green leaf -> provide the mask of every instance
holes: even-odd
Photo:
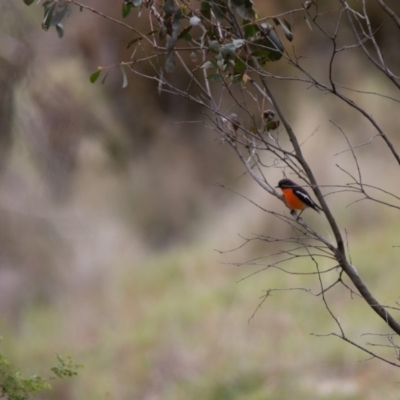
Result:
[[[195,52],[191,52],[189,56],[190,58],[193,62],[197,62],[197,56]]]
[[[109,71],[107,71],[102,79],[101,84],[104,84],[108,75]]]
[[[54,3],[50,1],[45,1],[43,5],[45,11],[44,16],[42,23],[42,28],[46,31],[52,26],[56,26],[60,24],[64,18],[69,16],[71,13],[71,9],[68,3]],[[59,37],[61,32],[58,31]]]
[[[233,71],[234,71],[234,75],[242,75],[247,69],[247,65],[241,58],[237,57],[235,57]]]
[[[219,74],[209,74],[211,75],[207,76],[207,80],[211,82],[221,82],[223,81],[223,77]]]
[[[34,3],[36,1],[34,0],[23,0],[25,4],[29,6],[30,5]]]
[[[294,40],[293,39],[293,34],[291,30],[291,25],[285,20],[283,20],[283,23],[280,19],[276,18],[275,18],[273,19],[276,25],[280,25],[281,26],[286,38],[290,41]]]
[[[68,4],[58,3],[54,14],[52,18],[51,25],[56,25],[62,22],[63,19],[71,14],[71,8]]]
[[[215,16],[219,21],[226,20],[226,14],[228,10],[227,6],[227,2],[223,0],[213,0],[211,4],[212,4],[212,10]]]
[[[200,67],[204,69],[216,68],[216,64],[212,61],[207,61],[205,62],[204,62],[202,66]]]
[[[242,77],[239,73],[239,75],[235,75],[231,76],[231,77],[230,81],[231,79],[232,84],[237,84],[242,83]]]
[[[126,48],[128,49],[134,44],[139,41],[143,39],[142,37],[139,37],[135,38],[128,42],[128,44]]]
[[[291,24],[285,19],[283,19],[283,22],[286,27],[291,31],[292,31]],[[281,23],[282,25],[282,22]]]
[[[62,38],[64,35],[65,30],[64,29],[63,25],[60,23],[56,25],[56,30],[59,37],[60,38]]]
[[[126,18],[129,14],[130,13],[132,8],[140,7],[142,4],[142,0],[125,0],[123,3],[122,8],[122,12],[123,18]]]
[[[309,19],[308,18],[306,14],[304,15],[304,19],[311,32],[313,31],[313,29]]]
[[[281,58],[281,54],[278,58],[277,53],[267,50],[259,49],[252,52],[251,55],[257,58],[260,64],[265,64],[266,62],[270,62],[277,61]]]
[[[290,41],[294,40],[293,39],[293,35],[292,31],[290,27],[290,25],[285,19],[283,24],[281,23],[282,28],[284,32],[286,38]]]
[[[133,4],[129,2],[130,3],[124,2],[122,5],[122,14],[123,18],[126,18],[129,14],[132,8],[133,8]]]
[[[242,18],[250,20],[254,20],[256,14],[253,8],[253,4],[251,0],[230,0],[230,3],[233,10]]]
[[[273,29],[269,32],[268,37],[268,38],[272,44],[273,45],[274,51],[278,52],[280,56],[280,59],[284,50],[284,47],[282,43],[279,38],[274,29]]]
[[[58,361],[58,365],[52,368],[51,369],[55,376],[59,378],[72,377],[77,375],[77,371],[78,369],[83,367],[82,365],[78,364],[76,364],[72,358],[70,356],[64,357],[58,354],[57,353],[56,356]]]
[[[178,34],[178,39],[184,38],[183,39],[187,41],[193,40],[189,32],[192,28],[192,27],[190,24],[187,28],[183,29],[179,35]]]
[[[126,88],[128,85],[128,80],[126,72],[124,67],[123,64],[120,64],[120,68],[123,79],[123,81],[122,88]]]
[[[217,54],[219,53],[220,49],[220,45],[218,41],[217,40],[213,40],[209,42],[209,51],[213,52]]]
[[[238,7],[237,7],[235,11],[241,18],[253,20],[255,19],[256,14],[253,8],[245,5],[243,5]]]
[[[227,66],[227,64],[226,64],[224,59],[222,58],[223,59],[218,59],[216,64],[218,65],[216,66],[224,71],[226,70]]]
[[[273,121],[269,121],[265,126],[265,130],[268,131],[275,130],[279,127],[280,123],[280,121],[278,120],[271,120]]]
[[[260,63],[263,64],[268,61],[276,61],[280,59],[283,55],[284,47],[272,26],[267,23],[262,23],[260,26],[260,31],[252,42],[250,46],[253,52],[252,55],[258,58]]]
[[[252,23],[251,24],[249,20],[243,20],[242,26],[243,28],[245,40],[251,37],[254,37],[260,30],[259,26],[256,24]]]
[[[52,4],[51,6],[46,8],[45,5],[45,13],[44,18],[42,22],[42,28],[46,31],[48,30],[51,25],[51,21],[56,7],[56,4]]]
[[[236,47],[233,43],[228,43],[220,47],[220,52],[222,56],[227,57],[235,57],[235,53]]]
[[[90,75],[90,81],[91,83],[95,83],[99,77],[101,73],[101,69],[99,69],[99,70],[95,72]]]
[[[205,0],[201,2],[200,9],[201,14],[207,19],[210,20],[211,18],[211,5],[209,1]]]
[[[233,46],[236,48],[240,48],[245,44],[245,40],[241,39],[234,39],[232,42]]]

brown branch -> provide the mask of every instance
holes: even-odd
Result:
[[[337,248],[327,242],[326,243],[330,248],[339,264],[343,269],[364,299],[369,305],[396,333],[400,335],[400,325],[379,303],[374,297],[362,280],[355,268],[346,258],[344,242],[338,226],[318,186],[312,171],[308,164],[304,158],[295,133],[271,90],[263,77],[260,77],[263,86],[283,124],[294,149],[296,156],[310,180],[314,192],[318,199],[332,229],[336,242]],[[338,92],[333,92],[338,96],[344,100],[348,104],[360,111],[367,118],[374,123],[381,133],[400,165],[400,157],[396,152],[392,144],[386,137],[374,120],[362,109],[350,100]],[[256,59],[252,59],[254,65],[261,69]],[[328,87],[318,84],[321,86],[332,92]]]
[[[394,11],[385,4],[383,0],[377,0],[378,3],[381,7],[393,20],[400,29],[400,18],[396,15]]]

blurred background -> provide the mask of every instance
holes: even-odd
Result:
[[[84,367],[76,378],[54,383],[54,390],[38,396],[45,399],[143,399],[148,400],[211,399],[398,399],[398,375],[395,368],[378,361],[334,337],[310,336],[337,331],[320,298],[300,291],[275,292],[253,316],[263,294],[270,288],[308,288],[319,291],[316,278],[268,270],[243,280],[261,267],[233,265],[253,258],[268,255],[277,249],[273,243],[253,242],[233,252],[220,253],[241,246],[243,238],[255,235],[288,236],[289,229],[219,184],[232,188],[266,208],[281,212],[284,205],[261,190],[246,174],[232,151],[201,123],[182,123],[204,119],[201,110],[179,98],[157,94],[156,84],[129,76],[129,86],[123,90],[120,70],[111,71],[105,85],[89,83],[89,77],[99,65],[108,66],[130,57],[126,49],[131,32],[86,11],[73,13],[64,23],[66,35],[60,40],[53,28],[48,33],[41,30],[42,7],[12,0],[2,0],[0,6],[0,288],[1,350],[27,374],[46,372],[54,364],[55,353],[68,354]],[[303,149],[321,185],[340,184],[350,180],[336,165],[354,173],[356,169],[346,141],[331,119],[345,131],[353,145],[368,142],[376,132],[358,113],[343,106],[337,99],[302,84],[272,81],[291,123],[305,143]],[[327,199],[347,236],[353,263],[379,300],[392,305],[399,299],[397,262],[399,239],[396,210],[365,202],[347,207],[355,198],[346,192]],[[362,333],[387,333],[385,325],[357,298],[339,286],[327,295],[348,336],[363,344],[378,340]],[[345,86],[397,97],[388,80],[367,63],[359,48],[339,54],[334,76]],[[379,138],[356,150],[365,181],[399,194],[398,167]],[[301,18],[292,21],[297,54],[304,55],[304,66],[326,82],[331,43],[317,30],[311,31]],[[375,96],[348,91],[349,96],[367,108],[398,146],[398,103]],[[376,26],[381,26],[377,38],[394,73],[399,75],[398,33],[377,7],[373,10]],[[283,1],[273,4],[254,2],[261,15],[272,15],[301,5],[296,1]],[[121,20],[120,2],[92,0],[85,3]],[[304,215],[310,225],[330,236],[324,217],[310,211]],[[285,266],[292,271],[311,271],[315,267],[306,260],[295,260]],[[284,60],[270,65],[271,70],[294,75]],[[352,44],[350,30],[344,27],[339,41]],[[280,171],[270,170],[267,177],[275,183],[283,176]],[[127,22],[134,23],[133,13]]]

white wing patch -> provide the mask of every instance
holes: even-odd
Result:
[[[305,193],[301,192],[303,191],[296,190],[295,193],[302,201],[308,205],[313,205],[314,203],[312,199]]]

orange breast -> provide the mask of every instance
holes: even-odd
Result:
[[[293,192],[292,189],[288,188],[284,188],[283,190],[282,188],[283,195],[285,199],[286,204],[289,208],[297,210],[303,210],[306,206],[306,204],[299,199]]]

